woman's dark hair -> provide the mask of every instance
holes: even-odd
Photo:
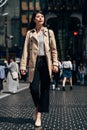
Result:
[[[15,61],[15,56],[12,56],[8,59],[12,60],[11,59]]]
[[[80,62],[79,67],[81,71],[81,69],[84,70],[84,66],[83,62]]]
[[[44,12],[42,11],[34,11],[33,15],[32,16],[31,21],[29,27],[29,29],[31,29],[35,28],[36,24],[34,21],[34,20],[36,16],[36,14],[40,13],[41,14],[45,16]],[[45,22],[44,25],[45,27]]]
[[[66,61],[70,61],[71,59],[71,58],[68,54],[65,59]]]

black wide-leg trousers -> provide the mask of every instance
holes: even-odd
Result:
[[[37,59],[35,70],[34,78],[31,84],[30,85],[30,90],[35,106],[36,107],[38,108],[38,112],[49,112],[49,94],[50,82],[50,78],[49,74],[48,69],[46,58],[45,56],[38,56]]]

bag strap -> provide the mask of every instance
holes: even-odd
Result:
[[[50,33],[48,28],[48,35],[49,47],[50,45]]]
[[[16,67],[17,73],[19,71],[18,68],[18,66],[16,62]]]
[[[50,31],[48,28],[48,37],[50,50],[52,50],[50,39],[51,38]]]

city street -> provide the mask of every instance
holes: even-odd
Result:
[[[0,130],[87,130],[87,0],[0,0],[0,65],[1,69],[0,74],[0,126]],[[41,127],[35,127],[35,122],[33,119],[33,114],[35,111],[35,107],[30,93],[29,86],[29,81],[33,81],[34,78],[35,83],[41,79],[40,84],[43,84],[44,79],[49,85],[49,76],[51,76],[51,70],[52,72],[52,77],[50,77],[52,80],[50,86],[50,94],[49,109],[49,113],[42,113]],[[48,101],[47,96],[48,90],[46,91],[43,87],[40,91],[45,90],[41,95],[41,98],[45,94],[45,99],[47,100],[41,99],[40,101],[41,105],[40,108],[44,107],[44,101],[46,106]],[[18,76],[13,79],[12,72],[18,71]],[[8,85],[8,81],[10,84],[12,79],[15,84]],[[61,87],[65,85],[65,80],[66,82],[65,90]],[[59,86],[56,90],[54,86],[57,86],[57,81]],[[38,89],[37,88],[37,84],[35,84],[34,90]],[[19,78],[19,85],[17,82],[16,78]],[[17,66],[13,62],[15,61],[19,65]],[[58,67],[58,72],[56,75],[55,73]],[[66,78],[70,80],[67,83]],[[44,87],[48,87],[44,83]],[[40,113],[39,113],[37,117],[40,117]],[[37,101],[36,95],[34,95],[34,96]],[[72,87],[72,83],[75,84]],[[32,88],[32,94],[33,92],[33,86]],[[71,87],[72,90],[70,90],[70,85]],[[72,74],[71,73],[70,70],[72,70]],[[71,76],[73,77],[71,81]],[[10,90],[13,88],[15,90]],[[65,77],[63,81],[63,77]]]
[[[32,120],[32,115],[34,111],[34,105],[30,94],[29,89],[27,86],[29,86],[29,84],[21,83],[22,88],[26,86],[26,88],[27,89],[22,89],[15,94],[10,94],[0,99],[0,130],[87,130],[87,86],[74,86],[72,91],[69,90],[69,86],[67,84],[66,89],[67,90],[63,92],[63,91],[54,90],[50,89],[50,109],[49,113],[43,114],[42,117],[42,127],[40,128],[35,128],[33,118]]]

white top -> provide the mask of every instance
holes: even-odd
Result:
[[[40,56],[44,56],[45,55],[44,42],[44,38],[42,30],[39,36],[38,35],[38,39],[39,43],[38,41],[39,45],[38,43],[39,47],[38,54]]]
[[[62,66],[64,67],[62,68],[68,69],[68,68],[72,69],[72,62],[70,61],[63,61]]]

